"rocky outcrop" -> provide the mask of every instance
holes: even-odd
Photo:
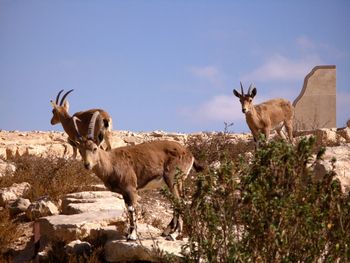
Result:
[[[105,245],[105,257],[108,262],[142,260],[155,262],[159,260],[159,255],[169,253],[179,258],[182,246],[187,240],[168,241],[160,236],[161,230],[147,224],[141,219],[138,224],[139,241],[135,242],[125,242],[125,236],[127,221],[124,202],[120,195],[106,191],[98,186],[99,191],[74,193],[62,197],[61,214],[38,218],[34,225],[35,241],[40,239],[42,248],[49,242],[60,240],[67,242],[77,241],[67,246],[67,251],[74,254],[85,253],[89,250],[87,244],[80,245],[79,241],[87,237],[91,238],[102,234],[107,236],[108,241]],[[70,158],[72,154],[72,147],[66,143],[67,136],[63,133],[57,132],[12,132],[0,131],[0,154],[5,160],[0,163],[0,174],[2,165],[6,168],[10,163],[6,159],[16,155],[32,154],[44,157],[61,157]],[[312,131],[300,131],[295,133],[297,142],[299,136],[316,136],[318,147],[325,146],[327,147],[324,159],[318,168],[320,173],[331,168],[331,159],[336,156],[335,170],[345,192],[350,185],[350,128],[346,127],[339,129],[319,129]],[[141,143],[145,141],[158,140],[173,140],[185,144],[190,139],[210,142],[217,133],[210,133],[206,132],[193,134],[186,134],[168,133],[161,131],[156,131],[148,133],[136,133],[124,131],[114,131],[112,142],[113,148]],[[254,148],[251,134],[225,134],[227,142],[234,145],[231,150],[246,154]],[[26,192],[24,185],[22,191],[10,189],[0,189],[0,205],[11,204]],[[165,227],[152,223],[159,222],[159,217],[171,217],[171,210],[164,207],[158,215],[151,211],[146,211],[153,222],[147,222],[160,228]],[[154,206],[158,207],[166,203],[159,204],[157,199],[152,199],[148,210]]]
[[[38,131],[28,132],[6,131],[0,131],[0,156],[6,160],[15,156],[20,156],[29,154],[44,157],[71,157],[73,153],[72,148],[67,142],[67,135],[62,132],[44,132]],[[174,140],[184,144],[187,139],[187,134],[169,133],[160,131],[150,132],[151,133],[143,132],[137,133],[126,131],[112,131],[112,148],[125,146],[128,145],[134,145],[145,141],[156,140]]]
[[[0,206],[4,206],[15,201],[16,200],[20,197],[22,197],[30,188],[31,187],[29,183],[25,182],[18,184],[16,183],[14,184],[10,187],[8,187],[0,189]]]
[[[10,204],[10,208],[9,206],[11,216],[14,216],[23,212],[26,212],[31,203],[29,199],[27,199],[20,197],[12,203]]]
[[[107,191],[97,191],[95,192],[81,192],[66,195],[62,200],[62,211],[67,215],[58,215],[39,218],[34,225],[35,240],[40,240],[41,250],[44,250],[46,245],[51,242],[59,240],[69,243],[66,247],[66,251],[73,254],[81,255],[89,251],[87,243],[79,241],[87,237],[92,238],[104,235],[107,239],[105,246],[105,259],[109,262],[114,262],[138,260],[145,260],[157,262],[160,255],[171,254],[176,257],[180,257],[181,247],[187,241],[168,241],[161,237],[161,230],[146,224],[138,222],[138,241],[134,242],[126,242],[127,220],[124,202],[120,195]]]
[[[340,146],[332,147],[327,147],[325,154],[322,161],[318,163],[316,171],[318,177],[325,176],[325,171],[328,171],[332,169],[332,161],[335,157],[335,162],[334,167],[337,177],[341,183],[342,191],[346,192],[350,191],[350,144]]]
[[[54,215],[58,215],[59,214],[59,210],[55,204],[47,198],[45,197],[44,197],[30,204],[26,211],[26,215],[29,220],[33,221],[41,217]]]
[[[319,146],[329,147],[338,146],[350,143],[350,128],[346,127],[342,128],[326,129],[320,129],[305,131],[299,131],[295,132],[295,138],[297,139],[304,136],[315,136],[316,138],[316,144]]]

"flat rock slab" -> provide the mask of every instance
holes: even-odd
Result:
[[[68,242],[74,240],[78,239],[82,239],[90,235],[91,232],[101,229],[103,227],[120,222],[125,222],[124,210],[120,209],[121,210],[95,211],[72,215],[59,215],[39,218],[34,225],[35,240],[44,240],[44,242],[54,240],[60,240]]]
[[[160,256],[163,256],[163,262],[164,260],[164,255],[168,254],[173,256],[177,258],[182,258],[182,253],[181,255],[182,247],[189,241],[186,239],[182,240],[170,241],[166,240],[165,238],[160,236],[161,232],[160,230],[148,225],[142,224],[138,224],[138,236],[140,238],[136,241],[126,241],[125,238],[117,238],[108,240],[105,245],[105,260],[108,262],[142,261],[160,262],[161,260]],[[116,237],[118,236],[116,232]]]
[[[123,210],[125,207],[124,201],[121,195],[108,191],[90,191],[86,192],[82,192],[69,194],[62,198],[62,214],[69,215],[95,211],[96,212],[100,211],[119,210]]]

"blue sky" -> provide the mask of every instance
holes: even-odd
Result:
[[[240,79],[246,87],[253,82],[258,89],[257,102],[277,97],[283,97],[293,101],[299,94],[305,77],[315,65],[337,65],[337,125],[343,127],[350,114],[350,1],[342,0],[276,1],[214,1],[184,0],[102,1],[82,0],[64,1],[0,0],[0,130],[62,130],[61,126],[50,126],[51,110],[50,99],[54,99],[59,90],[75,89],[69,96],[70,113],[96,107],[105,109],[112,115],[115,129],[138,131],[163,130],[173,132],[222,131],[226,122],[235,124],[229,129],[234,132],[248,131],[238,100],[232,94],[232,88],[239,88]]]

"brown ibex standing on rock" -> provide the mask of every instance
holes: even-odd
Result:
[[[96,139],[94,138],[99,145],[105,140],[107,146],[107,150],[111,150],[111,139],[112,123],[112,119],[109,114],[105,111],[101,109],[92,109],[75,113],[73,116],[70,116],[68,112],[69,108],[69,104],[65,97],[74,90],[70,90],[64,94],[59,104],[59,98],[63,90],[61,90],[58,94],[55,102],[51,100],[51,102],[53,109],[52,111],[53,115],[51,119],[51,124],[53,125],[61,123],[65,132],[67,133],[68,137],[68,142],[73,148],[73,158],[76,158],[77,154],[77,150],[76,143],[79,139],[79,136],[87,136],[89,131],[89,124],[94,112],[99,112],[101,116],[103,122],[98,126],[94,126]],[[80,130],[78,135],[77,130]]]
[[[92,128],[88,138],[82,138],[77,144],[84,163],[85,168],[92,170],[104,183],[109,190],[118,193],[122,195],[128,211],[130,225],[127,240],[136,240],[137,236],[137,224],[135,208],[137,201],[137,191],[145,189],[155,189],[163,186],[167,186],[176,199],[182,197],[182,186],[183,182],[193,166],[197,170],[202,169],[196,162],[191,152],[183,146],[176,142],[170,141],[153,141],[131,146],[119,147],[107,152],[97,146]],[[173,217],[167,228],[162,234],[173,241],[182,230],[182,221],[178,212],[174,211]],[[101,122],[100,117],[97,111],[91,120],[90,127]]]
[[[283,138],[281,131],[284,125],[287,131],[289,140],[292,144],[293,140],[293,128],[294,108],[291,103],[287,100],[279,98],[280,99],[272,99],[257,105],[253,105],[253,99],[257,93],[257,89],[255,87],[251,90],[252,86],[251,84],[249,88],[247,94],[244,94],[242,83],[240,83],[241,89],[241,93],[240,93],[234,89],[233,92],[236,97],[238,97],[242,106],[242,111],[246,117],[246,121],[253,135],[255,142],[258,142],[260,132],[264,134],[266,139],[268,139],[270,134],[270,130],[276,130],[279,135]]]

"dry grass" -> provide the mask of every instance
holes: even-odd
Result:
[[[3,209],[1,210],[0,211],[0,260],[1,262],[6,258],[6,254],[8,254],[10,247],[10,245],[14,243],[21,235],[16,223],[14,223],[14,220],[10,218],[9,210],[7,209]]]
[[[0,188],[8,187],[16,183],[28,182],[31,186],[30,191],[23,197],[34,201],[43,196],[47,196],[53,201],[57,203],[62,196],[69,193],[81,191],[91,190],[91,186],[102,182],[97,178],[83,168],[81,162],[72,160],[68,160],[61,158],[42,158],[34,156],[23,156],[21,157],[15,157],[10,160],[17,167],[16,172],[12,175],[8,174],[0,178]],[[0,262],[11,262],[11,257],[13,253],[13,244],[20,239],[22,234],[20,230],[20,225],[24,219],[14,218],[10,218],[9,208],[5,207],[0,209]]]
[[[52,200],[57,202],[61,197],[63,195],[74,192],[87,190],[91,190],[91,185],[102,182],[97,178],[83,168],[81,162],[72,160],[68,160],[61,158],[42,158],[34,156],[14,157],[11,161],[16,165],[17,169],[13,176],[7,176],[0,178],[0,187],[7,187],[15,183],[27,182],[32,186],[30,191],[24,196],[32,201],[33,201],[43,196],[47,196]]]

